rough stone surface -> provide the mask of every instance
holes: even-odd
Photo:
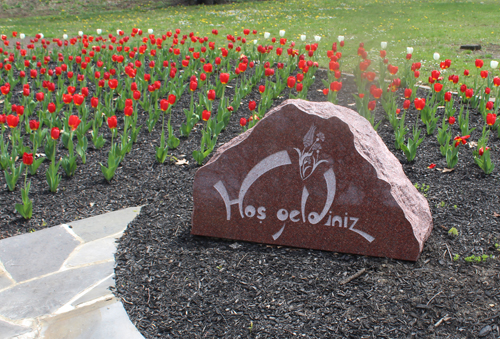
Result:
[[[1,290],[8,287],[14,283],[8,276],[7,274],[0,265],[0,290]]]
[[[86,243],[72,253],[69,259],[65,262],[64,267],[74,267],[95,262],[114,259],[114,254],[116,251],[116,239],[112,237],[101,239]]]
[[[352,110],[329,103],[316,103],[299,100],[288,100],[268,113],[256,126],[220,148],[210,161],[196,172],[193,191],[194,204],[192,234],[258,242],[416,261],[432,229],[432,219],[427,201],[416,189],[405,175],[401,165],[374,130],[367,120]]]
[[[69,302],[72,298],[94,284],[114,273],[114,262],[108,262],[106,263],[63,271],[38,279],[17,285],[0,293],[0,315],[13,320],[38,317],[39,316],[52,313],[62,306]]]
[[[112,293],[109,287],[111,286],[115,287],[115,282],[114,277],[110,277],[101,283],[85,294],[80,298],[73,302],[72,305],[75,306],[91,301],[104,296],[112,294]]]
[[[53,272],[57,271],[73,250],[73,249],[81,243],[76,239],[62,227],[52,227],[47,229],[1,240],[0,243],[0,260],[15,281],[20,282]]]
[[[0,320],[0,339],[9,339],[29,332],[32,330],[28,327],[20,326],[8,323]]]
[[[86,242],[88,242],[118,233],[124,230],[127,226],[140,212],[140,207],[133,207],[81,220],[75,221],[69,224],[73,231]]]
[[[42,337],[47,338],[84,339],[90,338],[95,339],[108,339],[112,338],[129,339],[141,339],[143,337],[129,320],[128,316],[121,303],[114,299],[97,303],[93,305],[77,309],[73,311],[51,318],[46,319],[42,323]]]

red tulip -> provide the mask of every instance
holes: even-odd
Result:
[[[242,117],[241,119],[240,117],[240,126],[244,127],[245,125],[246,127],[247,121],[246,119]]]
[[[289,88],[293,88],[295,87],[296,79],[294,76],[289,76],[287,80],[287,85]]]
[[[124,115],[128,117],[132,116],[133,114],[133,107],[131,106],[126,106],[124,109]]]
[[[455,117],[451,116],[452,117],[449,117],[448,121],[450,125],[453,125],[456,121]]]
[[[499,77],[495,77],[494,79],[493,77],[493,82],[496,87],[500,86],[500,79]]]
[[[467,86],[464,84],[462,84],[460,88],[460,90],[463,94],[467,89]]]
[[[376,102],[374,99],[373,101],[369,101],[368,106],[369,107],[367,107],[369,111],[373,111],[376,107]]]
[[[440,72],[436,70],[433,70],[431,73],[431,75],[432,79],[437,80],[440,76]]]
[[[108,127],[111,129],[115,129],[117,126],[117,120],[116,116],[111,116],[113,117],[109,117],[107,120]]]
[[[296,87],[297,92],[301,92],[303,89],[303,85],[302,83],[298,83]]]
[[[486,87],[485,90],[485,94],[488,95],[491,93],[491,89],[488,87]]]
[[[425,98],[416,98],[414,101],[415,108],[418,110],[422,110],[425,106]]]
[[[342,86],[342,82],[339,82],[335,81],[330,84],[330,90],[334,92],[337,92],[341,90]]]
[[[116,79],[112,79],[108,80],[108,86],[113,90],[117,88],[118,84],[118,80]]]
[[[4,114],[0,114],[0,125],[2,125],[6,123],[7,119],[6,115]]]
[[[202,113],[202,120],[207,121],[210,119],[211,113],[210,111],[206,110],[205,109]]]
[[[469,70],[465,69],[464,72],[464,76],[469,76],[470,73]]]
[[[7,123],[10,128],[16,128],[19,122],[19,117],[16,115],[8,115],[6,119],[7,121]]]
[[[99,98],[97,97],[93,97],[91,100],[91,105],[93,108],[97,108],[99,104]]]
[[[409,109],[411,103],[410,100],[405,100],[403,104],[403,107],[405,110]]]
[[[328,95],[329,91],[329,89],[328,88],[324,88],[323,90],[323,94],[326,95]]]
[[[482,68],[484,64],[483,60],[479,59],[477,59],[476,58],[475,63],[476,68]]]
[[[268,76],[273,76],[275,72],[274,73],[274,69],[270,68],[266,68],[268,69],[265,69],[265,76],[270,77]]]
[[[208,100],[212,101],[215,100],[216,96],[215,90],[210,90],[207,92],[207,96]]]
[[[84,101],[84,96],[79,94],[75,94],[73,97],[73,100],[76,106],[81,106]]]
[[[22,116],[24,113],[24,108],[25,110],[24,106],[20,105],[19,104],[16,108],[16,111],[15,111],[18,116]]]
[[[407,99],[411,97],[412,93],[412,89],[408,88],[406,88],[404,92],[404,97]]]
[[[435,92],[440,92],[442,90],[443,86],[441,83],[436,83],[435,82],[434,87]]]
[[[444,96],[445,103],[446,102],[450,102],[452,97],[452,93],[450,92],[446,92]]]
[[[256,108],[256,102],[254,101],[250,101],[248,105],[250,111],[254,111]]]
[[[176,96],[174,94],[170,94],[168,97],[168,102],[172,105],[174,105],[176,101]]]
[[[40,92],[36,94],[36,100],[39,101],[43,101],[44,99],[44,93],[42,92]]]
[[[494,102],[490,101],[489,100],[486,104],[485,108],[488,110],[492,110],[494,107]]]
[[[376,87],[371,90],[371,92],[372,96],[376,99],[378,99],[382,96],[383,92],[384,91],[380,88],[376,88]]]
[[[51,137],[54,141],[55,140],[59,139],[60,135],[60,131],[59,128],[55,127],[54,126],[51,130]]]
[[[68,125],[72,131],[75,131],[78,127],[81,121],[76,115],[71,115],[68,120]]]
[[[487,125],[491,126],[495,124],[497,116],[495,115],[497,114],[489,113],[488,113],[486,117],[486,121]]]
[[[190,84],[190,91],[195,91],[197,88],[198,83],[195,81],[191,81]]]
[[[489,147],[483,148],[485,147],[481,147],[478,152],[479,154],[479,156],[483,156],[484,152],[484,151],[488,151],[490,149]]]
[[[32,153],[28,153],[24,152],[23,157],[23,164],[27,165],[28,166],[33,164],[33,155]]]
[[[470,136],[471,135],[467,135],[462,137],[460,136],[458,136],[453,139],[456,141],[454,147],[457,147],[460,143],[465,144],[466,144],[467,141],[465,140],[468,139]]]
[[[259,87],[259,91],[261,94],[265,92],[265,86],[264,85],[260,85]]]
[[[221,73],[220,76],[220,81],[222,84],[226,84],[230,81],[229,80],[230,77],[228,73]]]
[[[168,108],[170,104],[167,99],[162,99],[160,102],[160,108],[162,111],[166,111]]]
[[[470,89],[466,89],[465,91],[465,95],[467,99],[468,99],[472,98],[473,94],[473,90],[472,88]]]
[[[488,71],[486,70],[484,70],[480,72],[481,79],[482,78],[484,79],[488,77]]]
[[[39,121],[34,120],[30,120],[29,122],[29,126],[32,131],[35,131],[39,129],[40,123]]]

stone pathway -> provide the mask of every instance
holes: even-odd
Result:
[[[116,250],[116,240],[120,238],[127,226],[140,211],[140,207],[134,207],[62,225],[31,233],[0,240],[0,339],[14,338],[21,339],[32,339],[36,338],[59,339],[87,338],[98,339],[139,339],[143,337],[130,321],[121,302],[115,298],[109,288],[114,286],[114,254]]]

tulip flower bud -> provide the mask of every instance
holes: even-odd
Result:
[[[98,35],[102,34],[102,29],[97,29],[96,31]]]
[[[23,157],[23,163],[28,166],[33,164],[33,153],[28,153],[24,152]]]
[[[258,40],[253,40],[254,45],[256,45],[258,42]]]
[[[153,34],[153,29],[148,29],[148,34]]]
[[[83,36],[83,31],[79,31],[78,34],[79,36]]]
[[[440,58],[440,54],[436,52],[436,53],[433,54],[433,56],[434,60],[438,61]]]
[[[67,34],[63,34],[63,39],[66,40],[68,39],[68,35]]]
[[[43,33],[39,33],[40,37],[40,39],[43,39],[44,37]]]
[[[407,47],[407,54],[413,54],[413,49],[414,51],[413,47]]]
[[[318,42],[321,40],[321,36],[316,36],[318,35],[314,36],[315,41]]]
[[[270,37],[270,33],[269,32],[265,32],[264,34],[264,38],[267,39]]]
[[[280,29],[279,34],[280,37],[284,37],[285,33],[285,30],[281,30]]]
[[[338,41],[340,42],[344,41],[344,36],[338,36]]]
[[[306,35],[300,35],[300,39],[301,41],[305,41],[306,39]]]
[[[383,41],[382,43],[381,41],[381,49],[385,50],[387,47],[387,42]]]
[[[20,34],[20,39],[24,39],[25,38],[25,34],[23,33]]]
[[[499,63],[498,61],[492,60],[490,63],[490,67],[494,69],[496,69],[498,67]]]

